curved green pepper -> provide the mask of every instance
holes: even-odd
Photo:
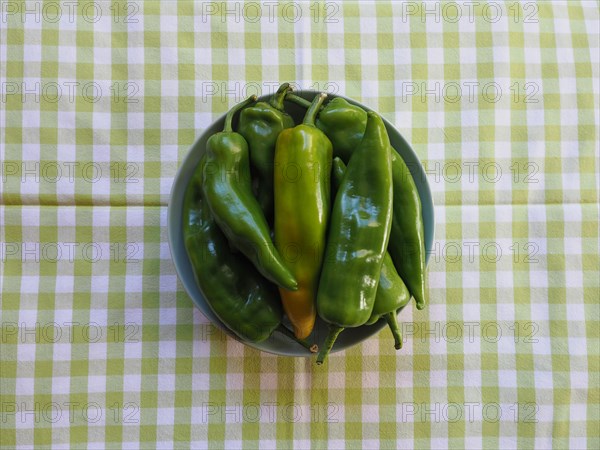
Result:
[[[231,253],[228,242],[216,223],[208,208],[202,192],[202,161],[197,168],[186,190],[183,205],[183,235],[185,248],[193,268],[195,279],[203,294],[208,305],[223,324],[242,340],[256,343],[264,341],[275,331],[279,331],[313,352],[317,351],[305,342],[297,340],[289,330],[281,324],[283,314],[276,287],[263,278],[247,259]]]
[[[344,328],[361,326],[370,318],[389,236],[392,218],[392,176],[389,138],[382,119],[375,112],[369,112],[366,131],[360,145],[353,153],[335,199],[332,211],[325,257],[318,289],[317,306],[320,317],[330,325],[329,334],[317,358],[317,363],[321,364],[331,349],[338,335]]]
[[[425,281],[426,269],[425,265],[424,228],[420,197],[414,180],[402,157],[393,150],[392,155],[392,162],[394,197],[392,228],[388,250],[394,262],[395,266],[415,300],[417,309],[422,310],[425,306]]]
[[[297,282],[275,248],[270,236],[269,227],[258,202],[252,193],[248,149],[245,139],[238,133],[232,132],[232,119],[236,112],[257,99],[255,95],[230,110],[226,116],[224,130],[210,137],[206,145],[206,156],[203,165],[203,190],[208,205],[217,223],[232,244],[251,260],[261,274],[278,285],[290,290],[297,290]]]
[[[326,98],[326,93],[315,98],[301,125],[282,131],[277,140],[275,154],[275,173],[274,177],[275,211],[274,221],[275,245],[284,256],[291,255],[286,260],[299,285],[298,290],[294,291],[280,289],[282,301],[285,312],[293,326],[296,337],[303,339],[309,336],[313,329],[316,317],[316,308],[315,301],[325,246],[327,228],[330,211],[330,173],[332,157],[332,145],[324,133],[315,127],[314,120],[320,106]]]
[[[256,169],[258,176],[258,187],[257,196],[260,206],[269,221],[273,214],[273,189],[274,155],[277,138],[280,132],[295,125],[291,116],[284,111],[284,99],[286,94],[292,90],[288,83],[283,83],[268,103],[260,102],[241,111],[238,127],[238,131],[247,141],[249,148],[251,165]]]
[[[397,318],[397,312],[409,303],[411,297],[405,284],[398,274],[395,268],[391,257],[386,250],[383,262],[375,299],[370,318],[365,323],[365,325],[372,325],[384,317],[387,322],[395,341],[395,348],[399,350],[402,346],[402,338]],[[341,183],[346,170],[346,166],[340,158],[333,159],[332,178],[332,184],[336,190]]]
[[[202,169],[198,167],[185,193],[183,212],[183,233],[185,246],[198,284],[203,292],[205,299],[217,317],[232,331],[243,340],[254,342],[262,342],[281,324],[282,312],[276,288],[265,280],[245,258],[232,255],[225,237],[215,222],[203,198],[202,191]]]
[[[413,178],[403,159],[396,151],[392,151],[392,162],[394,197],[392,228],[388,250],[400,275],[405,282],[411,294],[415,299],[417,309],[423,309],[425,305],[425,278],[426,274],[425,265],[424,228],[419,194]],[[340,98],[336,98],[327,104],[318,115],[317,126],[328,136],[332,143],[335,156],[340,157],[344,162],[348,161],[353,150],[359,145],[366,126],[367,114],[363,109]],[[307,108],[310,103],[301,97],[291,94],[287,94],[286,99]]]

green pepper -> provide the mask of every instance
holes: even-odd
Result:
[[[232,244],[251,260],[260,273],[275,284],[290,290],[297,290],[297,282],[277,251],[271,239],[269,227],[258,202],[252,192],[249,161],[248,146],[244,138],[238,133],[232,131],[232,119],[236,112],[256,100],[256,96],[253,96],[232,108],[226,115],[224,131],[215,134],[208,139],[206,146],[206,156],[203,166],[203,190],[208,205],[217,223]]]
[[[402,157],[393,150],[392,155],[392,162],[394,197],[392,228],[388,250],[394,262],[396,268],[415,300],[417,308],[421,311],[425,306],[425,282],[426,268],[425,264],[424,227],[419,193],[413,178]]]
[[[367,120],[366,113],[362,108],[351,104],[341,97],[337,97],[330,101],[320,112],[316,121],[317,127],[323,131],[333,142],[337,143],[334,147],[334,156],[339,157],[344,161],[348,162],[353,152],[362,141]],[[361,127],[355,126],[348,128],[347,123],[360,123]]]
[[[319,108],[326,98],[326,94],[316,96],[301,125],[281,131],[277,140],[275,154],[275,172],[274,179],[275,213],[274,230],[276,248],[285,256],[289,266],[298,283],[298,290],[294,291],[280,288],[280,294],[285,312],[293,326],[296,337],[302,339],[308,337],[312,331],[316,317],[315,299],[325,246],[327,228],[330,210],[330,174],[332,155],[332,145],[324,133],[315,127],[314,120]]]
[[[415,182],[403,159],[396,151],[392,151],[392,162],[394,198],[392,227],[388,249],[399,274],[405,282],[411,295],[415,298],[417,309],[423,309],[425,305],[425,262],[424,229],[420,198]],[[319,128],[323,130],[332,142],[334,154],[347,163],[354,148],[358,147],[366,126],[367,114],[362,108],[351,104],[343,99],[337,98],[327,104],[320,112],[316,123]],[[289,93],[285,99],[307,108],[310,102],[300,97]]]
[[[389,137],[382,119],[374,112],[369,112],[363,140],[351,157],[344,177],[337,193],[332,211],[325,256],[318,290],[317,305],[319,316],[329,324],[329,333],[317,359],[318,365],[323,362],[343,328],[360,326],[368,321],[371,315],[385,253],[388,243],[392,217],[392,175]]]
[[[405,284],[398,274],[395,268],[391,257],[386,250],[383,262],[374,304],[371,314],[365,325],[372,325],[382,318],[385,318],[391,331],[395,341],[395,348],[399,350],[402,346],[402,338],[397,318],[397,312],[409,303],[411,297]],[[333,159],[332,178],[332,185],[336,191],[341,184],[342,180],[346,170],[346,166],[340,158]]]
[[[225,237],[215,222],[203,198],[202,191],[202,171],[200,165],[196,170],[185,194],[183,210],[183,234],[186,249],[194,270],[194,274],[207,302],[218,318],[241,339],[252,342],[260,342],[268,338],[281,322],[282,310],[275,287],[266,281],[245,258],[232,255]]]
[[[196,281],[201,290],[208,305],[222,323],[242,340],[255,343],[264,341],[275,331],[279,331],[313,352],[317,351],[304,341],[297,340],[287,328],[281,324],[283,314],[276,287],[263,278],[247,259],[231,253],[228,242],[212,216],[203,196],[202,185],[202,161],[196,169],[186,190],[183,205],[183,235],[185,247],[192,266]]]
[[[250,154],[250,161],[258,176],[258,187],[257,196],[260,206],[269,221],[273,214],[273,174],[275,145],[279,134],[282,130],[293,127],[294,122],[291,116],[284,111],[284,99],[286,94],[292,90],[288,83],[283,83],[268,103],[260,102],[250,107],[246,108],[241,112],[237,131],[247,140]]]

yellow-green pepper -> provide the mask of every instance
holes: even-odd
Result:
[[[274,236],[276,248],[285,259],[287,264],[298,283],[298,290],[292,291],[280,287],[280,293],[284,309],[292,325],[297,338],[303,339],[310,335],[314,326],[316,315],[315,300],[322,260],[325,247],[326,233],[330,210],[330,175],[332,156],[332,145],[324,133],[315,127],[314,122],[317,112],[327,95],[322,94],[314,99],[304,118],[303,123],[293,128],[282,130],[277,140],[275,152],[274,191],[275,206],[274,211]]]

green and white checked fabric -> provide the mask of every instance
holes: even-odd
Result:
[[[599,9],[597,1],[529,2],[218,2],[0,1],[0,448],[467,448],[600,448],[599,335]],[[362,344],[331,356],[327,365],[261,353],[226,337],[194,307],[178,282],[167,242],[166,212],[175,170],[197,136],[217,117],[249,93],[269,93],[282,81],[295,81],[296,86],[342,93],[375,108],[400,129],[424,163],[436,206],[436,239],[430,256],[427,310],[402,312],[405,347],[396,353],[388,330]]]

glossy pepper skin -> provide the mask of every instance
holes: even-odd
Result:
[[[202,189],[202,171],[199,165],[186,191],[183,212],[183,232],[186,251],[193,267],[196,280],[207,302],[217,317],[242,340],[253,342],[261,342],[268,338],[281,324],[282,310],[275,287],[259,274],[249,261],[239,255],[233,255],[230,251],[228,242],[213,218],[203,197]]]
[[[224,131],[215,134],[207,140],[203,169],[203,185],[204,197],[218,225],[232,244],[251,260],[261,274],[279,286],[292,290],[297,289],[297,283],[273,244],[267,222],[258,202],[252,193],[248,149],[245,139],[238,133],[232,131],[232,120],[235,113],[255,100],[254,96],[230,109],[226,117]]]
[[[397,152],[392,150],[392,160],[394,199],[392,227],[388,249],[396,268],[415,300],[417,308],[421,310],[425,307],[425,278],[426,274],[425,265],[424,229],[420,198],[414,180],[403,159]],[[366,127],[367,113],[360,107],[350,104],[343,99],[335,105],[330,106],[340,98],[336,98],[326,105],[320,113],[316,125],[325,132],[331,141],[334,149],[334,156],[340,157],[344,162],[348,161],[353,151],[358,145]],[[287,94],[286,99],[307,108],[308,102],[304,99],[292,94]]]
[[[275,155],[274,191],[275,197],[275,219],[274,224],[275,244],[280,253],[285,256],[287,263],[298,282],[298,290],[292,291],[280,288],[280,293],[284,309],[292,325],[297,338],[303,339],[309,336],[313,329],[316,317],[316,296],[326,239],[326,234],[330,210],[330,175],[332,156],[332,146],[326,135],[315,127],[314,120],[319,108],[327,96],[322,94],[315,98],[302,123],[294,128],[283,130],[277,140]]]
[[[371,316],[382,265],[388,242],[392,218],[392,176],[389,138],[382,119],[375,112],[369,112],[366,131],[360,145],[352,154],[344,177],[338,190],[332,210],[325,257],[318,289],[317,305],[319,316],[329,324],[329,334],[317,358],[317,363],[321,364],[333,346],[338,335],[344,328],[362,326]]]
[[[285,95],[292,90],[288,83],[283,83],[268,103],[260,102],[241,111],[238,127],[238,131],[247,141],[250,154],[250,161],[258,176],[258,185],[257,198],[266,218],[270,221],[273,214],[273,181],[274,155],[277,138],[280,132],[295,125],[291,116],[284,111],[284,101]]]
[[[374,303],[370,318],[365,323],[365,325],[372,325],[384,317],[388,324],[395,341],[395,348],[399,350],[402,346],[402,338],[397,318],[397,312],[409,303],[411,297],[405,284],[398,274],[394,266],[391,256],[387,252],[385,253]],[[339,157],[333,160],[332,173],[332,184],[335,191],[340,186],[346,170],[346,167]]]

